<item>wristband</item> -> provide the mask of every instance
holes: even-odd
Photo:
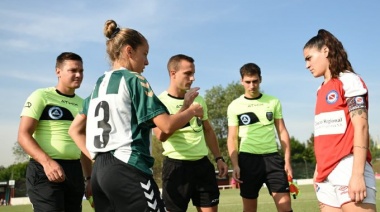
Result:
[[[221,161],[225,162],[224,158],[220,156],[221,157],[217,157],[216,156],[215,161],[217,164],[218,160],[223,160]]]
[[[84,177],[84,180],[85,182],[91,179],[91,176],[87,176],[89,177]]]

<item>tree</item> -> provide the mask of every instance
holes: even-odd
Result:
[[[376,160],[376,158],[380,157],[380,149],[378,149],[377,144],[377,142],[371,137],[373,136],[370,136],[370,140],[369,147],[371,153],[372,159],[371,163],[374,163]]]
[[[292,136],[291,136],[290,140],[291,154],[291,161],[294,162],[303,162],[305,157],[304,153],[305,151],[305,145],[301,143],[301,142]]]
[[[0,181],[4,181],[8,182],[10,180],[15,180],[15,197],[24,196],[26,195],[26,190],[25,179],[27,166],[28,162],[23,162],[25,163],[21,163],[13,164],[6,168],[0,170]]]
[[[216,134],[219,143],[219,147],[223,157],[227,160],[227,164],[231,165],[229,159],[227,147],[228,124],[227,121],[227,109],[229,104],[235,99],[244,93],[244,89],[238,81],[237,82],[233,82],[229,84],[224,88],[220,85],[212,87],[210,90],[206,90],[204,98],[208,108],[208,112],[209,120]]]
[[[17,141],[14,144],[13,149],[12,147],[13,153],[14,157],[15,155],[15,159],[16,161],[14,162],[24,162],[28,160],[29,158],[29,157],[22,148]]]
[[[304,154],[306,161],[307,161],[313,164],[316,164],[316,161],[314,151],[314,133],[312,133],[310,137],[306,142],[306,148]]]
[[[293,172],[293,178],[297,179],[308,178],[312,177],[314,172],[315,164],[314,151],[313,142],[314,138],[313,133],[310,138],[306,143],[302,143],[298,140],[292,136],[290,139],[291,151],[291,157]]]
[[[0,181],[19,180],[25,178],[26,174],[26,170],[28,162],[25,162],[21,163],[13,164],[8,167],[1,170],[0,171]]]
[[[159,187],[162,187],[162,169],[164,157],[162,154],[163,152],[162,142],[157,139],[156,136],[152,136],[152,156],[153,156],[155,160],[152,170],[153,168],[153,177]]]

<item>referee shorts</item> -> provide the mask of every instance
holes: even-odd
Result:
[[[215,169],[207,157],[195,161],[175,160],[177,159],[166,158],[163,163],[162,179],[163,181],[163,196],[167,209],[172,212],[181,211],[187,211],[188,205],[191,199],[194,206],[199,207],[212,207],[219,204],[219,196],[220,194],[216,180]]]
[[[238,161],[240,169],[240,180],[244,181],[240,185],[240,194],[243,198],[252,199],[257,199],[259,195],[259,192],[264,182],[268,188],[270,196],[272,192],[279,193],[289,193],[289,184],[287,179],[287,175],[284,169],[285,164],[284,160],[278,153],[262,154],[253,154],[242,152],[240,152],[238,156]]]
[[[63,160],[55,159],[55,161],[59,163],[65,172],[65,181],[60,183],[53,182],[49,181],[45,173],[42,165],[33,159],[31,159],[27,167],[26,176],[26,185],[29,198],[33,206],[33,210],[36,212],[59,211],[82,212],[82,204],[84,193],[84,182],[80,160]]]

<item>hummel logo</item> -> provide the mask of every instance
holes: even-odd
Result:
[[[142,184],[144,183],[140,182],[141,187],[145,189],[145,190],[149,190],[151,186],[150,180],[149,182],[148,180],[147,184]]]
[[[148,92],[146,90],[145,93],[148,97],[152,97],[153,95],[153,91],[152,90]]]
[[[141,86],[142,86],[149,89],[150,86],[148,82],[145,83],[141,82]]]

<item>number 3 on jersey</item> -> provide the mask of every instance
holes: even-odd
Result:
[[[95,117],[99,117],[100,113],[103,112],[103,119],[98,121],[98,128],[101,128],[103,131],[101,135],[98,135],[94,137],[94,146],[97,148],[104,148],[107,146],[109,139],[109,135],[111,131],[111,125],[107,122],[109,122],[109,105],[106,101],[102,101],[96,106],[95,113]],[[102,139],[100,138],[102,135]]]

